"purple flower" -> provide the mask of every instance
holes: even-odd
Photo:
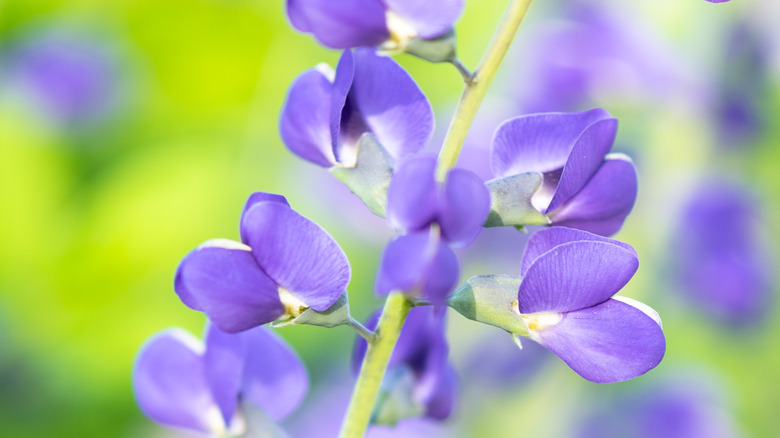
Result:
[[[758,202],[742,187],[724,181],[712,180],[703,184],[694,191],[683,211],[672,243],[675,278],[684,294],[695,308],[706,312],[717,319],[734,323],[749,323],[759,321],[770,306],[772,287],[771,263],[761,242],[760,215],[757,209]]]
[[[454,369],[448,360],[449,350],[445,336],[445,308],[427,306],[413,308],[409,313],[391,357],[382,390],[389,393],[396,391],[410,391],[412,407],[403,407],[393,406],[390,412],[409,409],[429,418],[441,420],[447,418],[453,410],[457,379]],[[357,337],[352,357],[353,372],[358,373],[367,348],[367,343],[363,338]],[[379,316],[378,311],[367,321],[366,326],[373,330],[376,326]],[[406,377],[411,377],[411,388],[405,386],[403,382]],[[376,414],[381,417],[383,406],[378,406]],[[400,420],[394,417],[391,422]]]
[[[306,370],[294,351],[280,338],[268,329],[258,328],[237,334],[228,334],[209,324],[206,330],[205,345],[182,329],[169,329],[159,333],[146,342],[138,354],[133,371],[133,386],[136,399],[142,411],[151,419],[165,426],[186,429],[212,435],[221,435],[227,433],[243,433],[246,425],[238,402],[248,401],[259,406],[274,422],[285,418],[300,404],[308,385]]]
[[[534,208],[547,216],[551,224],[577,228],[607,236],[617,232],[634,205],[637,192],[637,177],[633,164],[629,158],[621,154],[609,154],[616,135],[617,121],[601,108],[579,113],[547,113],[522,116],[505,121],[496,131],[491,146],[491,163],[494,174],[500,178],[530,172],[540,172],[543,177],[541,185],[530,200]]]
[[[481,229],[490,210],[490,194],[481,179],[471,172],[460,169],[451,170],[443,184],[435,179],[436,159],[430,156],[418,156],[403,163],[393,176],[388,192],[387,216],[391,224],[402,233],[410,233],[401,236],[389,243],[383,254],[376,280],[375,289],[378,294],[387,294],[394,290],[403,291],[413,296],[423,296],[435,304],[444,304],[448,295],[456,285],[459,277],[458,260],[449,245],[464,246],[473,240]]]
[[[658,314],[646,305],[627,298],[614,296],[630,279],[638,268],[638,258],[633,248],[624,243],[582,231],[560,227],[554,227],[536,232],[530,239],[523,255],[521,267],[522,281],[517,294],[517,311],[527,328],[526,336],[542,345],[557,355],[581,376],[593,382],[604,383],[627,380],[645,373],[660,363],[665,351],[665,340]]]
[[[432,135],[434,119],[430,104],[420,89],[403,69],[390,58],[379,56],[371,49],[359,49],[354,51],[346,50],[339,60],[335,73],[327,66],[322,65],[304,72],[295,81],[290,88],[280,121],[281,136],[286,146],[299,157],[324,167],[338,166],[353,167],[357,161],[358,143],[362,134],[371,133],[395,160],[403,159],[417,152],[426,145]],[[328,0],[328,4],[342,4]]]
[[[720,438],[735,438],[739,435],[733,422],[733,413],[729,411],[715,382],[708,379],[703,379],[701,370],[692,371],[649,381],[604,403],[604,396],[600,393],[599,404],[589,408],[589,413],[577,426],[576,438],[690,438],[697,437]]]
[[[463,0],[443,0],[429,1],[405,0],[287,0],[287,11],[293,27],[302,32],[313,34],[320,43],[331,48],[340,49],[365,46],[369,47],[378,46],[385,50],[402,50],[413,39],[430,40],[443,35],[450,31],[463,10]]]
[[[294,211],[283,196],[258,191],[249,197],[240,220],[241,243],[223,239],[211,240],[192,251],[183,259],[176,273],[175,290],[181,300],[192,309],[202,311],[222,330],[233,333],[281,319],[294,318],[307,308],[323,312],[338,300],[350,279],[350,269],[346,256],[330,235],[313,222]]]
[[[738,21],[728,33],[723,55],[720,80],[715,84],[714,102],[710,102],[708,108],[712,108],[719,143],[728,147],[741,147],[759,139],[767,124],[766,115],[772,113],[763,103],[770,87],[769,61],[769,48],[767,43],[757,30],[746,21]]]
[[[28,42],[18,48],[11,62],[11,66],[22,87],[30,92],[44,110],[57,120],[66,123],[77,122],[100,116],[109,106],[116,90],[112,90],[115,80],[113,61],[107,52],[95,41],[66,34],[52,34]]]
[[[656,31],[635,14],[628,16],[602,3],[585,0],[570,0],[555,10],[555,20],[549,20],[527,39],[526,49],[517,63],[518,76],[525,79],[508,85],[513,88],[511,94],[519,104],[522,113],[558,111],[580,111],[608,98],[646,102],[688,95],[699,88],[701,80],[692,78],[685,68],[685,64]]]

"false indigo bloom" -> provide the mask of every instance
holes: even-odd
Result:
[[[463,0],[442,0],[428,1],[404,0],[287,0],[287,11],[293,27],[302,32],[312,33],[319,42],[328,47],[337,49],[378,46],[385,50],[401,50],[413,39],[429,40],[441,36],[450,31],[463,10]]]
[[[358,141],[363,134],[370,132],[396,161],[418,152],[430,139],[433,129],[433,113],[429,102],[411,77],[392,59],[380,56],[370,49],[358,49],[353,52],[348,50],[343,53],[334,73],[329,67],[322,65],[302,73],[291,86],[280,119],[280,133],[285,144],[293,153],[306,160],[324,167],[340,166],[351,167],[356,164]],[[327,4],[342,4],[329,0]]]
[[[740,147],[758,139],[767,122],[765,115],[770,113],[767,108],[762,107],[762,102],[769,91],[771,81],[769,71],[769,47],[757,30],[748,21],[738,21],[729,32],[723,56],[722,76],[716,85],[714,101],[709,107],[714,110],[715,126],[719,143],[728,147]]]
[[[445,335],[445,308],[427,307],[414,307],[409,313],[389,362],[383,390],[389,392],[410,390],[412,403],[411,411],[417,412],[428,418],[442,420],[448,417],[453,409],[456,390],[456,375],[454,369],[448,360],[449,350]],[[363,338],[357,337],[352,359],[353,372],[358,373],[367,349],[367,343]],[[378,312],[367,321],[366,326],[372,330],[376,327],[379,316]],[[403,387],[404,377],[411,377],[411,388]],[[394,406],[390,413],[411,408]],[[379,406],[378,411],[381,415],[383,406]],[[395,417],[391,422],[399,420]]]
[[[701,378],[701,370],[692,370],[685,373],[648,381],[638,387],[634,387],[627,393],[622,394],[594,409],[577,426],[576,438],[690,438],[697,437],[720,438],[735,438],[739,436],[734,425],[733,416],[714,380]]]
[[[560,227],[554,227],[536,232],[530,239],[523,255],[521,269],[522,281],[518,290],[517,309],[528,330],[526,336],[542,345],[557,355],[582,377],[597,383],[606,383],[627,380],[645,373],[659,364],[665,352],[665,339],[657,313],[646,305],[623,297],[613,297],[630,279],[638,267],[638,258],[633,248],[624,243],[582,231]]]
[[[612,7],[586,0],[571,0],[557,10],[556,20],[545,25],[536,35],[527,40],[528,49],[518,64],[519,76],[526,79],[516,84],[510,84],[516,88],[510,93],[520,103],[521,113],[560,111],[580,111],[607,97],[615,96],[622,100],[627,98],[644,102],[655,99],[678,96],[697,88],[696,84],[690,84],[682,63],[677,59],[673,49],[663,43],[663,39],[647,26],[642,26],[641,17],[621,15]]]
[[[760,242],[757,202],[742,187],[722,181],[709,181],[693,192],[683,212],[673,243],[673,256],[675,277],[685,295],[694,306],[721,320],[736,323],[756,322],[767,310],[772,289],[771,269],[766,252]]]
[[[547,216],[552,224],[581,229],[606,236],[617,233],[633,206],[637,192],[637,178],[633,164],[629,158],[621,154],[609,154],[616,135],[617,121],[601,108],[579,113],[550,113],[521,116],[504,122],[496,131],[491,146],[491,163],[494,174],[500,178],[527,172],[538,172],[544,175],[541,186],[532,197],[531,202],[536,209]]]
[[[180,329],[169,329],[155,335],[141,349],[136,360],[133,373],[133,387],[139,407],[149,418],[163,425],[216,435],[228,433],[242,433],[245,426],[239,405],[240,400],[249,401],[261,407],[272,420],[277,421],[286,417],[299,405],[307,389],[308,380],[305,368],[295,353],[283,340],[266,328],[257,328],[237,334],[228,334],[209,324],[206,330],[204,345],[187,332]]]
[[[490,209],[490,194],[481,179],[471,172],[460,169],[450,170],[444,183],[437,182],[435,177],[436,161],[433,156],[419,156],[406,161],[395,173],[389,187],[387,213],[389,222],[401,232],[409,234],[398,237],[388,245],[383,254],[376,280],[376,292],[382,295],[397,290],[425,297],[435,304],[443,304],[457,282],[459,275],[458,261],[449,245],[464,246],[471,242],[480,231]]]
[[[98,116],[108,108],[114,94],[112,88],[115,77],[112,60],[108,53],[95,41],[66,34],[62,35],[52,34],[26,43],[18,48],[11,63],[14,74],[21,82],[21,87],[29,91],[46,112],[59,122],[70,123],[84,121]]]
[[[188,254],[182,261],[176,274],[175,289],[181,300],[192,309],[204,312],[221,329],[227,332],[237,332],[280,319],[296,317],[307,308],[323,312],[338,300],[350,279],[350,269],[346,256],[330,235],[313,222],[294,211],[283,196],[258,191],[248,199],[240,220],[241,243],[223,239],[208,241]]]

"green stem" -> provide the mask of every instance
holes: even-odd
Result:
[[[365,339],[368,343],[374,342],[375,337],[374,333],[359,322],[350,316],[348,324],[356,333]]]
[[[437,178],[441,181],[445,180],[448,170],[455,166],[467,134],[476,114],[493,79],[511,44],[517,31],[533,0],[511,0],[500,25],[472,77],[471,81],[467,83],[457,107],[446,136],[438,158]]]
[[[369,343],[341,431],[340,438],[362,438],[368,426],[374,406],[386,368],[406,317],[412,305],[402,293],[391,293],[387,300],[374,333],[374,341]]]

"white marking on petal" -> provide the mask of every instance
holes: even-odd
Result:
[[[238,250],[251,251],[251,248],[245,244],[227,239],[223,239],[212,239],[205,242],[198,247],[198,249],[207,248],[217,248]]]
[[[388,10],[386,13],[386,25],[390,34],[390,38],[381,45],[380,49],[384,51],[404,51],[410,41],[418,36],[416,30],[404,19],[392,11]]]
[[[293,319],[299,316],[304,311],[310,307],[308,305],[283,287],[279,286],[278,291],[279,298],[285,309],[285,314],[279,319]]]
[[[330,83],[333,83],[335,79],[335,72],[333,68],[327,64],[323,63],[319,63],[313,68],[318,72],[324,76]]]
[[[641,311],[649,317],[652,318],[662,329],[662,322],[659,314],[653,309],[649,306],[643,303],[633,299],[627,297],[615,295],[611,298],[631,306]]]
[[[536,313],[520,315],[522,319],[528,327],[528,337],[538,342],[538,332],[549,328],[557,324],[563,320],[563,314],[556,312],[538,312]]]
[[[220,410],[216,404],[210,406],[206,413],[205,413],[203,417],[204,425],[217,436],[224,436],[226,433],[226,427]]]
[[[202,356],[205,352],[205,347],[202,341],[193,336],[192,334],[185,330],[180,328],[174,328],[167,330],[167,334],[190,350]]]

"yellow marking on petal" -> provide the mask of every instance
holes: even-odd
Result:
[[[553,312],[539,312],[520,316],[522,318],[528,327],[530,332],[543,330],[559,323],[563,319],[563,315],[561,313]]]
[[[279,318],[280,320],[293,319],[297,317],[310,307],[283,287],[279,286],[278,291],[279,298],[285,309],[285,314]]]
[[[381,45],[380,49],[387,52],[404,51],[410,41],[418,36],[416,30],[404,19],[392,11],[388,10],[386,13],[386,25],[390,33],[390,38]]]
[[[226,426],[222,414],[220,410],[216,404],[209,407],[203,418],[205,425],[211,432],[217,436],[221,436],[225,435],[226,431]]]

